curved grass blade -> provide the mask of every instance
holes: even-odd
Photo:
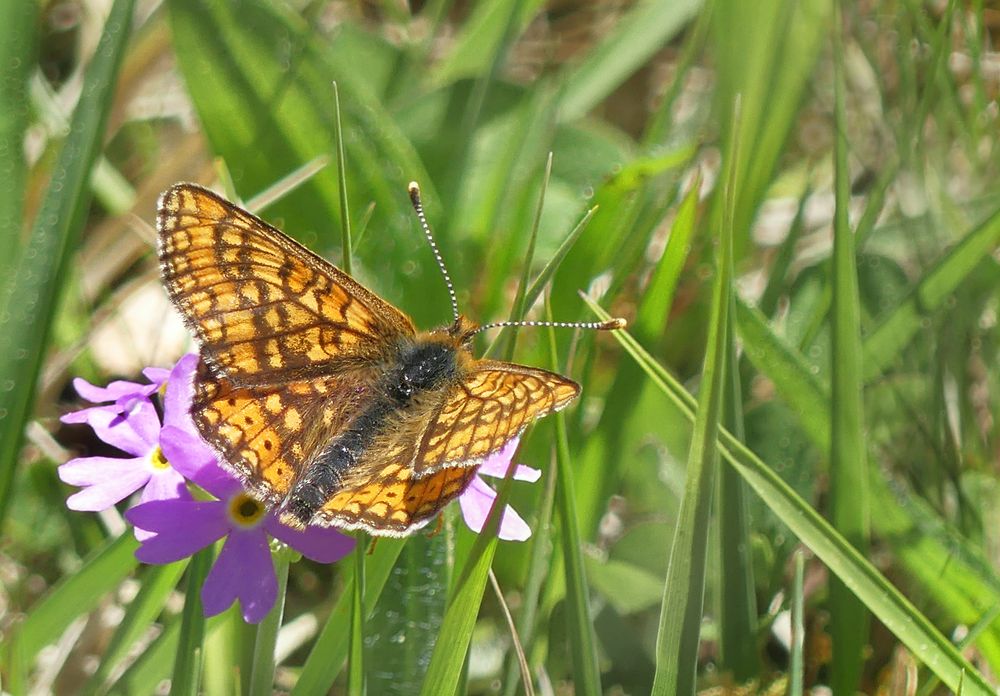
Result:
[[[75,250],[90,198],[89,179],[93,163],[101,151],[106,121],[113,101],[115,81],[130,31],[134,0],[116,0],[108,16],[97,50],[85,76],[80,98],[73,114],[69,133],[64,142],[26,247],[18,260],[13,277],[0,288],[5,292],[0,301],[0,466],[0,524],[6,512],[25,426],[31,414],[37,377],[43,360],[54,309],[65,279],[70,257]]]
[[[921,329],[925,318],[942,306],[947,299],[975,268],[982,261],[1000,245],[1000,210],[997,210],[956,244],[920,281],[898,307],[882,319],[879,324],[863,341],[863,380],[868,383],[880,377]]]
[[[904,596],[865,558],[765,463],[725,428],[719,430],[718,447],[723,458],[737,471],[777,517],[840,578],[883,624],[953,691],[961,683],[968,694],[985,696],[994,692],[985,679],[912,603]],[[697,403],[694,397],[664,368],[643,349],[627,331],[617,331],[613,334],[626,350],[643,368],[654,384],[687,419],[693,422]],[[585,296],[588,306],[602,321],[612,318],[598,305]]]

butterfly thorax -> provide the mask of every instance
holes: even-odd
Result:
[[[471,358],[470,352],[449,333],[429,332],[401,342],[388,362],[383,378],[372,392],[372,397],[350,422],[349,426],[321,448],[291,489],[278,511],[283,522],[298,527],[307,525],[324,504],[339,488],[369,447],[386,429],[399,420],[400,411],[424,408],[422,396],[438,392],[443,385],[454,382]]]

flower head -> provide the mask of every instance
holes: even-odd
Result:
[[[514,438],[500,450],[489,457],[479,467],[478,474],[459,498],[463,518],[470,529],[478,533],[482,531],[497,494],[479,475],[502,478],[506,476],[510,463],[517,449],[519,438]],[[498,532],[499,539],[511,541],[525,541],[531,536],[531,529],[521,516],[508,504],[502,515]],[[542,471],[523,465],[517,465],[513,474],[515,480],[534,482],[540,478]]]
[[[239,600],[244,620],[251,624],[261,621],[275,603],[277,584],[269,543],[270,536],[283,542],[312,560],[323,563],[332,563],[347,554],[354,546],[354,540],[334,529],[313,527],[300,531],[283,525],[265,505],[244,491],[239,481],[213,462],[205,466],[183,470],[184,474],[217,499],[202,501],[174,499],[151,502],[137,506],[126,513],[126,518],[136,526],[152,533],[135,553],[140,561],[155,564],[171,563],[191,555],[220,539],[226,540],[202,588],[201,594],[205,615],[211,616],[226,610],[234,601]]]
[[[109,508],[142,488],[141,502],[190,497],[181,475],[175,465],[201,463],[215,456],[195,433],[189,414],[193,375],[197,360],[197,355],[186,355],[170,371],[150,367],[144,373],[150,380],[149,385],[123,381],[113,382],[106,387],[97,387],[79,378],[74,383],[77,391],[84,399],[102,404],[63,415],[61,420],[66,423],[87,423],[101,440],[131,455],[127,457],[84,457],[72,459],[59,467],[59,477],[66,483],[83,488],[66,501],[70,509],[82,511],[99,511]],[[162,423],[150,396],[165,383],[164,418]]]

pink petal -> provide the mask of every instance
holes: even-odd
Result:
[[[156,534],[144,542],[136,552],[136,558],[145,563],[162,564],[176,561],[191,555],[222,537],[230,530],[224,502],[216,501],[161,500],[142,504],[128,510],[124,517],[136,527]]]
[[[83,399],[95,403],[116,402],[120,397],[139,392],[149,386],[138,383],[121,380],[113,381],[105,387],[98,387],[81,378],[75,378],[72,383],[76,391]]]
[[[166,392],[164,398],[164,425],[177,426],[193,432],[193,424],[189,415],[193,396],[193,380],[199,358],[197,354],[188,354],[179,359],[171,371],[167,383]]]
[[[165,426],[160,433],[159,441],[165,457],[172,467],[185,477],[193,481],[219,498],[225,495],[213,488],[218,486],[216,481],[218,468],[215,454],[197,435],[175,426]]]
[[[158,388],[166,382],[170,373],[170,369],[166,368],[156,367],[151,366],[143,369],[142,372],[145,377],[154,385]]]
[[[502,449],[490,456],[479,466],[478,474],[501,478],[506,477],[508,466],[516,451],[519,444],[519,437],[515,437],[504,445]],[[524,465],[516,465],[513,477],[516,480],[535,482],[541,477],[541,471]]]
[[[70,460],[58,467],[59,478],[66,484],[78,486],[89,486],[119,479],[135,471],[141,471],[148,479],[149,473],[145,468],[145,459],[141,457],[131,458],[97,457],[85,457]]]
[[[229,607],[236,599],[240,600],[244,621],[253,624],[260,622],[273,607],[277,594],[277,582],[266,535],[260,528],[252,531],[235,531],[231,532],[204,583],[201,594],[205,616],[212,616],[220,613]]]
[[[481,532],[491,509],[498,494],[477,476],[459,498],[460,505],[465,522],[470,529],[477,533]],[[498,537],[503,540],[514,541],[523,541],[531,536],[531,529],[523,519],[511,506],[507,505],[502,516],[498,533]]]
[[[112,406],[92,408],[68,414],[62,417],[63,422],[72,423],[87,422],[101,440],[134,456],[146,456],[156,444],[159,430],[159,419],[152,404],[144,399],[137,402],[129,413],[118,413],[116,407]]]
[[[310,526],[303,530],[297,530],[281,524],[271,512],[265,520],[264,524],[265,528],[271,535],[312,560],[321,563],[333,563],[348,554],[355,546],[354,539],[332,528]]]
[[[178,472],[172,468],[155,469],[144,489],[139,503],[150,502],[160,500],[170,500],[174,499],[193,500],[186,486],[184,477]]]
[[[93,457],[82,459],[71,460],[59,468],[59,476],[65,482],[71,485],[85,486],[84,489],[70,496],[67,500],[67,508],[79,511],[101,511],[111,507],[136,491],[148,481],[150,473],[143,465],[142,460]]]

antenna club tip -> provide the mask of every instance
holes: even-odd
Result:
[[[407,188],[410,196],[411,200],[418,201],[420,198],[420,189],[418,183],[415,181],[410,181]]]
[[[627,325],[627,321],[623,318],[618,317],[609,320],[605,322],[602,328],[606,330],[618,330],[625,329]]]

